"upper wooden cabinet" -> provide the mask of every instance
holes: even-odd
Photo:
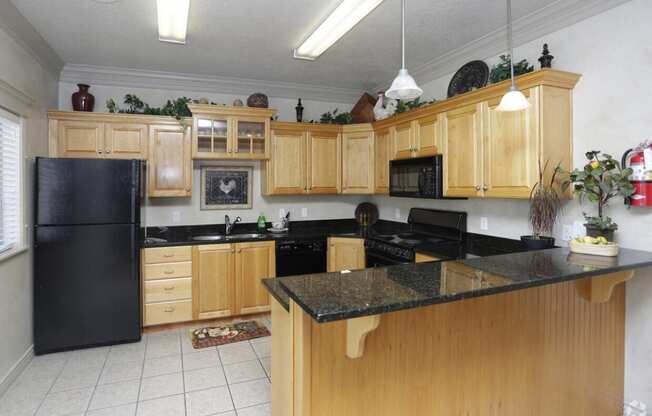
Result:
[[[374,194],[389,194],[389,163],[391,158],[392,146],[391,135],[389,129],[374,131]]]
[[[443,140],[445,195],[451,197],[528,198],[532,188],[538,180],[538,164],[548,164],[548,175],[559,164],[566,169],[570,169],[572,149],[571,114],[572,90],[565,88],[544,85],[522,90],[531,104],[527,110],[516,112],[502,112],[495,110],[500,101],[500,96],[491,97],[481,102],[447,111],[443,116]]]
[[[52,111],[48,113],[49,123],[49,153],[51,157],[78,158],[142,159],[147,159],[147,147],[148,125],[139,116],[76,112],[66,112]]]
[[[374,190],[374,132],[371,124],[359,124],[343,126],[342,141],[342,193],[351,194],[372,194]]]
[[[273,122],[271,138],[271,156],[269,161],[264,162],[262,169],[263,178],[261,182],[264,194],[269,195],[296,194],[337,194],[341,188],[341,141],[340,126],[284,122]]]
[[[275,276],[275,243],[271,241],[245,243],[198,245],[193,248],[193,284],[192,288],[193,302],[193,319],[219,318],[236,315],[265,312],[270,310],[270,301],[268,293],[261,283],[262,279]]]
[[[431,156],[439,153],[441,136],[440,126],[437,114],[432,114],[419,119],[401,123],[390,128],[393,137],[394,147],[394,153],[391,158],[394,159],[400,159]]]
[[[192,161],[190,157],[190,127],[170,125],[150,125],[149,130],[149,144],[148,181],[147,192],[150,197],[186,197],[191,195],[192,187]]]
[[[259,160],[269,159],[270,155],[269,143],[270,139],[270,119],[277,110],[246,107],[238,107],[198,104],[189,104],[188,106],[193,115],[192,148],[192,158],[197,159],[236,159]]]

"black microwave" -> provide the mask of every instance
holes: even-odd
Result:
[[[444,198],[443,191],[443,162],[442,155],[436,155],[434,156],[390,161],[390,196],[397,197],[440,199]]]

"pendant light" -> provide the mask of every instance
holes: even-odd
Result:
[[[409,75],[408,71],[405,67],[405,0],[401,0],[401,18],[402,32],[401,36],[402,46],[402,66],[392,84],[390,88],[385,94],[389,98],[401,100],[412,100],[422,95],[423,91],[416,83],[414,79]]]
[[[514,76],[513,48],[512,25],[511,0],[507,0],[507,25],[508,43],[510,62],[511,85],[507,93],[503,96],[499,105],[496,109],[498,111],[519,111],[527,109],[529,106],[529,102],[522,92],[518,89],[515,83]]]

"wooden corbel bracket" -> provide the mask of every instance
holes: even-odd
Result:
[[[367,335],[376,329],[380,323],[380,315],[372,315],[363,317],[350,319],[346,321],[346,354],[348,358],[355,359],[360,358],[364,354],[365,342]]]
[[[593,303],[603,303],[609,301],[615,286],[621,283],[631,280],[634,274],[634,270],[628,270],[609,274],[590,277],[576,281],[576,289],[579,295],[586,300]]]

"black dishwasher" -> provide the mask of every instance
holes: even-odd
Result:
[[[278,277],[318,273],[326,272],[327,268],[326,263],[327,259],[326,246],[326,239],[310,239],[308,240],[288,240],[277,242],[276,247],[276,276]]]

